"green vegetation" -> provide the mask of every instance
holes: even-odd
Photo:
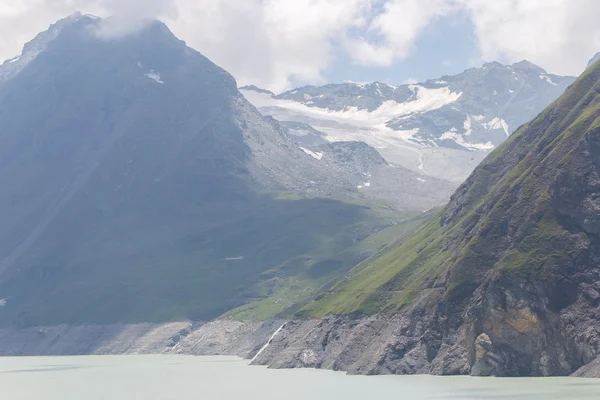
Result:
[[[273,277],[252,288],[256,294],[268,294],[267,298],[249,303],[227,313],[222,317],[240,320],[265,320],[275,316],[288,316],[314,295],[316,291],[329,284],[332,280],[342,276],[353,267],[371,255],[381,250],[391,242],[407,236],[423,223],[427,216],[413,216],[407,215],[406,219],[387,227],[380,225],[381,229],[362,240],[357,241],[346,233],[342,233],[327,240],[322,246],[284,263],[266,272],[264,277]],[[390,224],[376,215],[372,215],[374,222],[380,220],[379,224]]]

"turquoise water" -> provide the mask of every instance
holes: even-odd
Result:
[[[83,357],[11,358],[0,358],[0,399],[5,400],[177,400],[315,400],[436,399],[470,400],[481,399],[536,399],[600,400],[600,380],[560,378],[506,379],[457,377],[403,376],[380,376],[374,377],[354,376],[328,371],[304,370],[275,370],[248,366],[246,361],[227,357],[151,356],[87,356]]]

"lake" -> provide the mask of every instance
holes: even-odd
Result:
[[[491,378],[411,376],[348,376],[339,372],[308,370],[272,370],[262,367],[249,366],[247,361],[228,357],[152,356],[84,356],[70,357],[0,358],[0,399],[5,400],[126,400],[277,400],[317,400],[412,399],[452,399],[456,400],[485,399],[545,399],[595,399],[600,399],[600,380],[565,378],[504,379]]]

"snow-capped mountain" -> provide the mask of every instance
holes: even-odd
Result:
[[[524,61],[511,65],[489,63],[480,68],[472,68],[460,74],[429,80],[423,83],[395,86],[376,82],[367,84],[349,83],[302,87],[278,95],[250,86],[241,88],[242,93],[263,113],[282,121],[292,121],[307,124],[326,135],[329,141],[342,141],[355,140],[364,141],[378,149],[388,161],[398,163],[408,168],[455,181],[463,180],[487,153],[501,143],[520,126],[529,120],[560,95],[575,78],[551,75],[536,65]]]

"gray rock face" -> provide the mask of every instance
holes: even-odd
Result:
[[[311,367],[346,371],[356,374],[417,374],[499,376],[574,376],[600,377],[597,358],[600,353],[600,334],[597,323],[600,317],[597,307],[587,300],[581,299],[559,313],[553,311],[547,299],[550,294],[537,292],[548,290],[541,287],[529,287],[524,283],[506,281],[482,286],[464,313],[468,323],[460,324],[458,319],[442,308],[432,311],[415,308],[394,316],[352,317],[332,317],[324,320],[298,321],[290,322],[254,362],[280,368]]]
[[[326,136],[323,132],[317,130],[308,124],[294,121],[282,121],[281,125],[287,129],[287,133],[293,141],[302,146],[310,148],[328,143]]]
[[[12,59],[5,61],[0,67],[0,85],[4,82],[15,76],[19,73],[30,63],[36,59],[39,54],[46,50],[51,43],[59,36],[64,29],[77,22],[83,19],[91,22],[92,18],[88,16],[84,16],[80,13],[76,13],[51,25],[49,29],[37,35],[36,38],[26,44],[21,55]]]
[[[343,175],[351,177],[351,185],[359,190],[362,196],[367,199],[385,202],[398,209],[410,210],[406,205],[411,205],[421,211],[427,211],[434,207],[450,195],[454,187],[452,183],[423,174],[417,173],[401,166],[388,163],[375,149],[363,142],[335,142],[313,147],[315,153],[321,155],[321,162],[328,166],[329,170],[339,171]]]

